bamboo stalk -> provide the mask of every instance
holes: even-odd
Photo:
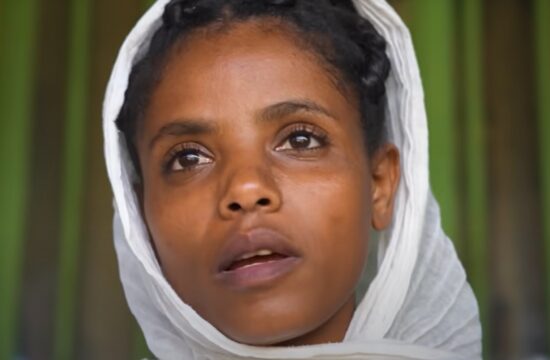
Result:
[[[546,0],[536,0],[534,9],[535,21],[536,50],[537,68],[537,82],[538,106],[537,110],[538,116],[538,126],[540,157],[540,167],[542,191],[542,215],[543,233],[545,248],[546,277],[547,281],[546,285],[547,317],[547,331],[550,326],[550,1]],[[550,344],[550,336],[548,340]]]
[[[0,12],[0,161],[2,168],[0,179],[0,239],[2,243],[2,251],[0,251],[0,359],[9,359],[15,356],[17,336],[19,329],[18,317],[20,309],[21,278],[26,220],[26,208],[30,163],[32,111],[32,92],[34,76],[34,54],[36,34],[37,3],[33,0],[2,1]]]
[[[69,51],[69,62],[67,82],[67,100],[64,148],[64,168],[62,196],[59,276],[58,280],[55,337],[55,358],[61,360],[75,358],[75,337],[77,302],[77,289],[79,269],[78,264],[82,222],[82,209],[85,166],[85,133],[87,116],[88,90],[90,17],[89,13],[90,3],[86,0],[71,0]]]
[[[488,238],[488,229],[487,168],[486,160],[487,148],[485,132],[485,114],[483,88],[483,50],[482,37],[483,33],[482,20],[482,4],[480,0],[464,0],[462,4],[463,57],[464,73],[464,118],[466,127],[465,132],[466,188],[466,239],[468,252],[469,278],[479,303],[481,320],[484,332],[484,348],[488,350],[487,341],[489,337],[488,316],[487,312],[488,304],[488,260],[487,256]]]

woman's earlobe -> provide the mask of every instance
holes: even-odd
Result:
[[[372,206],[372,224],[373,228],[380,231],[390,225],[393,215],[394,201],[398,186],[400,177],[400,156],[399,151],[395,145],[388,143],[381,146],[379,150],[373,155],[371,160]]]

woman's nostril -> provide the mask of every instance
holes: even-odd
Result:
[[[271,205],[272,201],[268,198],[260,198],[254,203],[243,203],[236,201],[232,202],[228,204],[226,209],[233,213],[239,212],[244,210],[245,212],[252,211],[257,207],[267,207]]]
[[[258,205],[262,206],[266,206],[270,205],[271,202],[270,201],[268,198],[262,198],[257,201],[257,202]]]
[[[228,205],[230,206],[228,206],[231,211],[238,211],[242,208],[241,207],[238,203],[234,202],[230,204]]]

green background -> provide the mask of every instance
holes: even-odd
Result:
[[[127,308],[119,283],[111,236],[111,195],[103,163],[101,124],[101,101],[109,72],[122,40],[148,4],[142,0],[0,0],[0,359],[134,359],[148,356],[141,334]],[[411,29],[424,82],[429,120],[431,184],[441,206],[445,231],[453,239],[479,301],[484,329],[484,353],[486,359],[516,359],[550,354],[550,36],[550,0],[392,0],[393,5]]]

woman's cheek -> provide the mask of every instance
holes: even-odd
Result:
[[[203,212],[201,208],[196,206],[192,196],[184,197],[174,191],[152,193],[145,201],[145,211],[147,224],[160,261],[164,267],[184,266],[188,267],[192,263],[199,232],[202,226],[199,220]],[[190,210],[195,208],[195,212]]]
[[[337,254],[352,254],[358,250],[364,250],[368,239],[370,210],[368,204],[369,189],[368,180],[357,171],[351,171],[350,167],[340,166],[335,166],[332,171],[319,173],[315,176],[310,177],[310,181],[302,181],[300,186],[296,186],[299,182],[293,182],[287,191],[283,191],[287,200],[286,207],[289,212],[289,219],[301,219],[295,222],[296,231],[301,232],[307,238],[311,238],[305,246],[319,256],[329,256]]]

